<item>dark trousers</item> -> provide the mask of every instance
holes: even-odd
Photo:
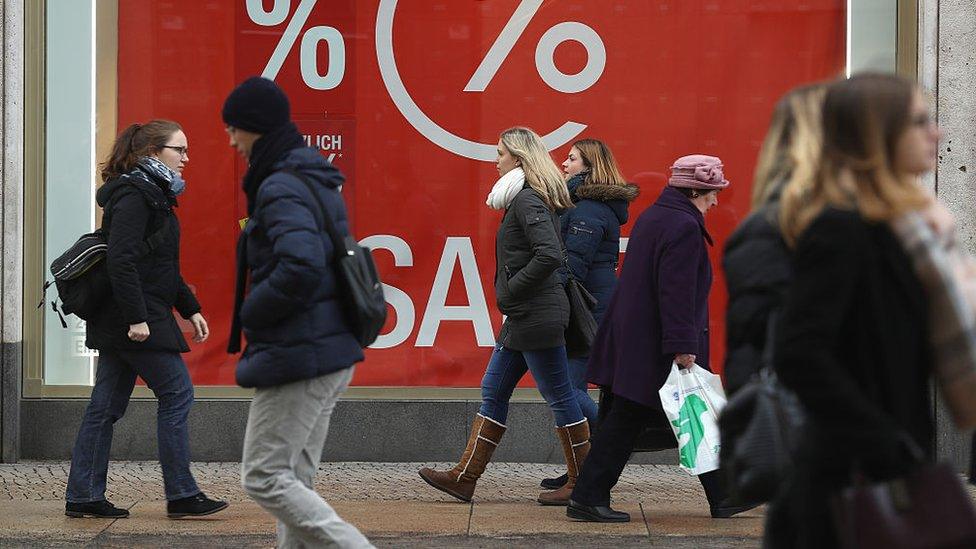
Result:
[[[642,431],[659,412],[654,409],[614,394],[608,414],[600,420],[600,428],[596,430],[591,439],[591,449],[584,463],[571,497],[577,503],[592,506],[609,505],[611,489],[615,486],[625,466]],[[719,471],[713,471],[698,476],[711,507],[716,507],[726,498]]]
[[[84,503],[104,500],[114,425],[125,413],[137,376],[142,378],[158,399],[157,426],[158,449],[167,501],[197,495],[200,491],[191,473],[187,419],[193,400],[193,388],[187,368],[178,352],[102,350],[99,355],[95,384],[79,430],[73,452],[65,500],[72,503]]]

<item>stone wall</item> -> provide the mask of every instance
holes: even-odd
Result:
[[[4,0],[0,6],[2,62],[0,66],[0,97],[3,115],[0,121],[0,233],[0,332],[0,462],[14,462],[19,454],[19,439],[21,376],[22,369],[21,350],[23,338],[22,323],[23,287],[23,162],[24,48],[23,41],[24,17],[23,0]]]
[[[976,254],[976,150],[976,42],[976,7],[971,0],[922,0],[919,7],[919,82],[934,98],[937,120],[944,134],[939,153],[938,171],[928,181],[936,190],[940,198],[956,216],[961,242],[971,252]],[[969,449],[969,438],[956,430],[941,405],[937,405],[938,429],[937,449],[940,457],[951,460],[961,467],[968,465]]]

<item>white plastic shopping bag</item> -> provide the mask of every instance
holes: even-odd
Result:
[[[681,467],[693,475],[698,475],[718,469],[721,444],[717,421],[720,412],[727,402],[720,377],[695,364],[686,370],[674,363],[668,378],[659,392],[664,412],[670,423],[677,439]]]

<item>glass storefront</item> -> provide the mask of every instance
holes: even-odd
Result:
[[[236,83],[253,74],[275,79],[291,97],[293,116],[306,138],[348,176],[344,194],[357,238],[374,248],[392,313],[386,330],[355,374],[354,387],[477,388],[502,318],[493,304],[494,235],[501,216],[483,204],[496,176],[493,162],[498,132],[517,124],[538,130],[560,164],[574,139],[593,136],[610,144],[626,177],[643,191],[631,208],[631,220],[657,198],[672,160],[684,154],[704,153],[722,156],[732,185],[706,223],[717,240],[711,259],[718,266],[721,244],[748,211],[753,165],[775,101],[795,85],[841,75],[848,66],[894,69],[899,20],[892,2],[875,2],[874,11],[849,11],[846,0],[461,0],[164,0],[146,3],[111,0],[48,0],[28,9],[43,10],[44,42],[43,128],[44,158],[44,200],[37,213],[45,236],[28,244],[43,247],[45,264],[100,220],[94,201],[98,167],[116,134],[131,123],[166,117],[182,124],[189,139],[188,187],[177,210],[183,227],[182,273],[203,305],[213,336],[186,356],[194,383],[201,387],[233,386],[235,358],[225,353],[233,293],[234,249],[246,209],[240,181],[246,167],[229,146],[219,112],[224,98]],[[84,326],[71,316],[65,330],[49,306],[33,324],[43,345],[27,358],[34,387],[75,387],[82,397],[98,359],[83,346]],[[711,305],[714,366],[722,362],[725,281],[717,272]],[[44,265],[28,265],[41,277]]]

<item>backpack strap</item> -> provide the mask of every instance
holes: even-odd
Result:
[[[315,187],[307,176],[296,170],[292,169],[281,170],[291,175],[301,181],[306,187],[319,207],[320,214],[323,219],[322,223],[323,227],[329,235],[336,253],[348,253],[344,243],[344,239],[339,233],[324,203],[318,193]]]
[[[160,215],[166,215],[160,227],[146,238],[143,242],[143,248],[139,254],[144,257],[150,254],[163,243],[171,227],[175,214],[172,209],[166,210],[164,214],[162,210],[150,209],[151,216]],[[107,243],[111,225],[112,217],[110,213],[107,215],[103,215],[103,221],[102,226],[99,230],[103,232]],[[116,201],[118,195],[116,192],[103,209],[104,212],[110,212]]]

